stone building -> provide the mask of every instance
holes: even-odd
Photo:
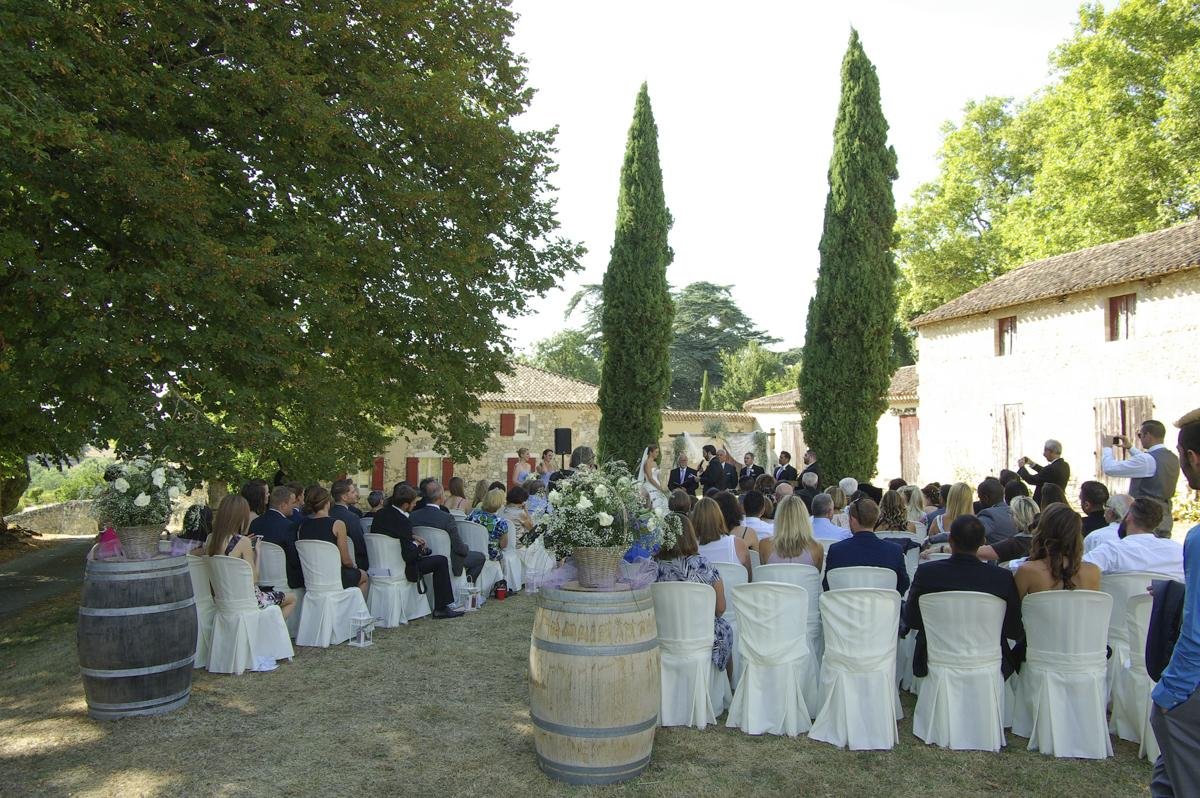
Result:
[[[1191,222],[1160,231],[1033,262],[1012,271],[916,319],[921,424],[920,479],[975,481],[1004,467],[1012,468],[1023,454],[1041,463],[1042,443],[1049,438],[1060,440],[1072,475],[1069,498],[1080,481],[1098,477],[1102,437],[1116,432],[1132,437],[1141,421],[1154,417],[1167,425],[1200,404],[1200,363],[1191,350],[1200,340],[1200,222]],[[1111,488],[1124,490],[1127,480],[1107,478]]]

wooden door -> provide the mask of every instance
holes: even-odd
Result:
[[[919,423],[918,416],[914,414],[900,416],[900,446],[901,478],[910,484],[917,484],[919,471]]]

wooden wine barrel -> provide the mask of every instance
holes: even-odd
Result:
[[[197,635],[197,616],[186,556],[133,561],[87,560],[77,631],[78,655],[90,717],[107,720],[133,716],[165,714],[183,706],[189,699]]]
[[[650,589],[603,592],[545,588],[539,592],[530,648],[530,701],[538,765],[549,777],[572,784],[607,784],[631,779],[644,771],[650,760],[660,703],[660,675],[656,623]]]

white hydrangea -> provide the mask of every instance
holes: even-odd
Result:
[[[119,477],[113,483],[113,488],[119,493],[124,494],[130,488],[130,484],[126,479]]]
[[[598,524],[602,527],[607,527],[611,526],[614,520],[614,517],[606,512],[600,511],[597,515]]]
[[[177,498],[180,494],[180,490],[177,486],[173,486],[168,489],[168,494],[169,498],[173,500]]]
[[[562,495],[558,490],[551,490],[548,495],[548,502],[553,504],[557,503],[561,499]]]
[[[143,493],[139,493],[137,497],[134,500],[134,505],[138,507],[147,507],[151,500],[147,494]]]
[[[664,518],[667,512],[668,511],[660,507],[656,507],[654,510],[654,514],[660,519]]]
[[[597,498],[603,498],[609,496],[609,490],[606,485],[601,484],[597,484],[594,490],[594,493]]]
[[[627,476],[623,476],[618,479],[618,485],[623,488],[629,487],[632,483],[631,479]]]
[[[577,509],[581,510],[585,510],[589,509],[593,506],[591,501],[585,496],[581,496],[578,501],[577,505]]]
[[[154,469],[151,473],[151,479],[155,487],[161,488],[164,485],[166,478],[165,470],[161,467]]]

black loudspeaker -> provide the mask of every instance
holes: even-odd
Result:
[[[554,432],[554,436],[555,454],[563,455],[565,454],[569,455],[572,451],[572,432],[570,428],[556,428]]]

